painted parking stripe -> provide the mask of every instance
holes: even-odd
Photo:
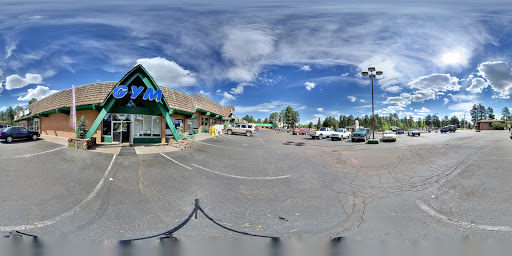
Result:
[[[189,167],[184,165],[185,164],[182,164],[171,158],[162,153],[160,153],[161,155],[174,162],[186,168],[191,170],[192,168]]]
[[[95,197],[105,180],[109,173],[116,158],[117,154],[115,154],[112,159],[110,164],[104,175],[91,194],[81,203],[77,206],[71,210],[56,217],[52,219],[35,223],[33,224],[17,226],[0,226],[0,231],[4,232],[7,231],[15,231],[38,228],[50,225],[75,214],[79,211],[94,197]]]
[[[219,145],[217,145],[201,142],[197,142],[195,143],[202,144],[210,146],[225,148],[230,149],[235,149],[232,147],[227,147]],[[243,150],[247,150],[261,152],[266,152],[270,150],[263,150],[249,149],[243,148]]]
[[[64,147],[61,147],[54,149],[42,152],[31,154],[19,156],[5,157],[0,159],[15,158],[21,158],[33,156],[47,153],[51,152],[65,148],[66,148],[66,146],[62,146]]]
[[[491,231],[499,231],[512,232],[512,227],[510,226],[496,226],[484,225],[474,224],[454,219],[444,216],[437,212],[429,206],[417,199],[416,204],[426,212],[432,216],[436,218],[440,219],[448,223],[449,223],[469,228],[484,230]]]
[[[204,170],[210,172],[221,175],[235,178],[251,180],[270,180],[277,179],[288,178],[292,176],[290,175],[273,177],[247,177],[234,175],[228,174],[223,173],[211,170],[204,167],[199,166],[195,164],[191,164],[196,167]]]

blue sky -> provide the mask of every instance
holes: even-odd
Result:
[[[428,114],[464,116],[475,102],[492,107],[498,115],[504,106],[512,107],[510,96],[512,92],[512,16],[509,1],[429,1],[425,3],[406,1],[380,1],[376,2],[344,1],[329,2],[313,1],[187,1],[170,3],[163,1],[48,1],[43,4],[38,1],[2,1],[2,14],[0,18],[0,111],[10,106],[25,105],[31,97],[41,98],[59,90],[100,81],[117,81],[136,64],[143,64],[160,86],[170,87],[190,94],[200,92],[222,104],[235,106],[239,118],[248,114],[262,119],[284,104],[299,110],[302,124],[328,116],[371,114],[371,90],[369,77],[361,77],[360,72],[372,65],[385,74],[375,81],[375,109],[378,114],[397,113],[401,116],[423,117]]]

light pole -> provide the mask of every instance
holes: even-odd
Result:
[[[283,122],[282,111],[282,107],[285,105],[281,104],[279,105],[277,105],[281,108],[280,115],[280,127],[282,130],[283,126]]]
[[[369,76],[371,80],[372,88],[372,139],[375,139],[374,134],[374,122],[375,124],[374,115],[374,98],[373,87],[373,83],[374,77],[375,79],[377,75],[383,75],[383,72],[381,71],[376,71],[375,67],[369,67],[368,70],[368,72],[362,72],[362,76]]]

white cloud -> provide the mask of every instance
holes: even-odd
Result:
[[[312,82],[306,82],[304,83],[306,90],[310,91],[312,89],[316,86],[316,84]]]
[[[411,102],[412,97],[411,96],[409,93],[403,93],[399,96],[388,97],[383,103],[386,104],[396,104],[402,106],[406,106],[410,104]]]
[[[389,87],[384,87],[383,89],[388,92],[393,93],[397,93],[401,91],[403,89],[399,86],[387,86]]]
[[[396,106],[389,106],[385,108],[374,111],[377,112],[379,114],[384,114],[395,113],[400,110],[405,110],[402,106],[398,105]]]
[[[43,98],[48,96],[58,91],[56,90],[50,90],[48,87],[44,86],[39,86],[39,85],[34,89],[28,89],[28,91],[26,95],[22,97],[21,95],[18,99],[20,101],[28,101],[33,98],[40,100]]]
[[[487,87],[488,85],[484,79],[480,78],[474,78],[471,83],[470,87],[466,88],[467,91],[474,93],[482,93],[483,89]]]
[[[469,112],[474,104],[476,103],[474,102],[464,102],[460,103],[454,104],[448,107],[448,109],[455,111],[462,111]]]
[[[273,102],[269,102],[256,105],[248,106],[235,106],[235,109],[237,113],[247,113],[247,114],[259,111],[262,110],[276,111],[279,112],[281,108],[277,105],[284,105],[283,110],[283,112],[286,106],[290,106],[294,108],[298,105],[297,104],[288,102],[272,101]],[[297,110],[302,108],[298,108],[294,110]]]
[[[450,100],[448,98],[444,98],[444,103],[445,105],[449,103]]]
[[[417,102],[422,102],[425,100],[435,99],[435,91],[430,89],[425,89],[417,91],[412,95],[412,101]]]
[[[222,90],[218,89],[217,88],[216,92],[218,95],[222,95]]]
[[[347,97],[351,102],[355,102],[357,99],[357,97],[353,96],[347,96]]]
[[[458,84],[459,78],[453,77],[449,74],[431,74],[433,75],[424,76],[410,82],[408,84],[410,88],[424,90],[429,89],[427,90],[442,91],[459,91],[460,87],[462,87]]]
[[[509,95],[512,94],[512,71],[510,67],[504,62],[499,61],[497,62],[487,62],[481,63],[477,69],[479,70],[479,75],[485,78],[494,90],[499,93],[499,97],[504,98],[509,98]]]
[[[0,111],[3,111],[7,109],[9,107],[5,106],[3,107],[2,108],[1,106]]]
[[[228,101],[232,100],[236,100],[236,97],[235,97],[227,92],[223,92],[222,97],[223,95],[223,97],[219,103],[221,105],[225,105]]]
[[[245,26],[226,29],[226,37],[222,49],[223,56],[234,63],[234,67],[230,68],[227,73],[227,77],[232,80],[238,82],[248,82],[253,80],[259,72],[261,65],[259,62],[264,56],[268,55],[274,51],[274,45],[275,37],[268,31],[262,27],[254,26]]]
[[[307,71],[305,72],[310,71],[311,71],[311,67],[308,65],[303,65],[303,67],[302,65],[300,69],[303,71]]]
[[[469,58],[472,55],[465,48],[459,47],[460,48],[452,49],[448,49],[443,52],[439,55],[437,60],[435,61],[438,65],[443,66],[465,66],[468,64]]]
[[[271,110],[265,109],[260,109],[256,111],[260,112],[271,112]]]
[[[211,97],[211,92],[205,92],[202,90],[200,90],[199,93],[208,97]]]
[[[17,48],[18,41],[12,38],[7,38],[7,43],[5,47],[6,54],[5,59],[7,59],[11,56],[13,51]]]
[[[6,78],[5,85],[5,89],[10,90],[24,87],[31,84],[39,84],[43,83],[43,79],[41,75],[38,74],[26,73],[24,78],[18,75],[11,75]]]
[[[321,108],[317,108],[316,110],[320,112],[321,112],[325,109]]]
[[[420,108],[422,109],[416,109],[413,111],[421,113],[426,113],[430,112],[430,110],[424,107]]]
[[[349,73],[345,73],[341,75],[341,76],[345,77],[349,75]]]
[[[452,99],[452,100],[456,102],[471,101],[475,101],[479,98],[476,95],[472,94],[458,94],[452,95],[454,94],[448,94]]]
[[[143,65],[144,67],[155,80],[159,85],[174,88],[179,87],[194,86],[197,82],[195,76],[195,74],[183,68],[175,62],[159,57],[153,58],[147,58],[137,59],[137,64]]]
[[[233,94],[237,95],[238,94],[242,94],[244,91],[244,87],[251,86],[255,86],[255,85],[250,83],[244,82],[240,83],[239,83],[236,88],[231,88],[231,89],[230,93]]]
[[[362,103],[366,103],[367,101],[363,99],[359,99],[360,102]]]

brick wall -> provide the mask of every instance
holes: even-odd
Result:
[[[69,115],[57,113],[58,114],[51,114],[47,117],[40,117],[40,133],[42,134],[69,138],[70,137],[74,137],[73,130],[69,124],[70,119]],[[90,128],[98,116],[98,112],[91,110],[87,110],[85,111],[77,111],[77,123],[81,119],[82,115],[86,118],[87,122],[87,128],[90,129]],[[102,130],[100,125],[93,136],[96,137],[97,141],[101,141],[101,132]]]

